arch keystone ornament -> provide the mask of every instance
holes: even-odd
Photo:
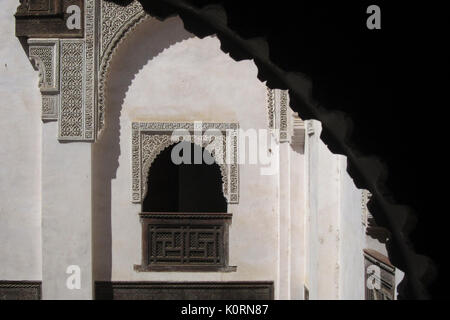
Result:
[[[137,203],[141,203],[147,192],[147,178],[153,162],[162,151],[172,145],[182,141],[186,141],[186,137],[177,134],[177,130],[184,130],[189,136],[190,142],[204,147],[208,145],[212,145],[216,151],[213,156],[221,171],[224,196],[229,204],[239,203],[239,176],[238,153],[238,133],[239,125],[236,123],[212,123],[190,122],[132,122],[132,131],[132,202]],[[221,134],[222,139],[217,139],[217,135],[211,134],[212,130]],[[222,144],[219,148],[217,143]]]

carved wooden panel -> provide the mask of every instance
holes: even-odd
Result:
[[[95,288],[96,299],[103,300],[205,300],[274,300],[274,286],[272,281],[262,281],[260,282],[97,282]]]
[[[228,265],[228,226],[231,220],[231,214],[213,213],[141,213],[142,231],[142,265],[134,267],[138,271],[233,271],[237,269]]]
[[[41,300],[41,283],[32,281],[0,281],[0,300]]]
[[[84,13],[84,0],[21,0],[19,6],[15,15],[16,19],[16,36],[20,37],[35,38],[63,38],[84,37],[83,21]],[[67,18],[71,15],[67,13],[67,8],[72,5],[77,5],[81,10],[81,29],[69,29],[66,24]]]
[[[148,264],[160,265],[192,263],[214,265],[223,265],[223,226],[219,225],[206,226],[198,225],[181,225],[177,226],[149,225],[148,235],[149,249]]]

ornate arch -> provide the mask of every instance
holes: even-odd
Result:
[[[171,122],[167,123],[159,122],[134,122],[132,125],[132,202],[139,203],[145,198],[147,191],[148,174],[152,164],[158,155],[165,149],[181,141],[187,139],[182,137],[175,139],[172,138],[172,133],[178,129],[182,129],[187,130],[190,134],[188,138],[191,142],[203,147],[217,143],[222,144],[222,147],[213,149],[219,151],[212,154],[221,171],[222,179],[223,193],[228,203],[239,203],[239,173],[237,159],[238,138],[237,134],[238,130],[238,123],[202,123],[202,128],[196,128],[196,123],[189,123]],[[204,132],[209,129],[214,129],[219,130],[222,134],[223,139],[214,139],[217,137]],[[191,134],[198,129],[202,135],[199,136]],[[225,161],[228,159],[232,160],[229,162]]]
[[[106,80],[111,60],[117,48],[120,44],[132,31],[136,26],[150,17],[143,9],[140,2],[134,1],[124,8],[112,2],[105,1],[101,0],[101,29],[99,43],[100,57],[98,95],[97,118],[98,135],[105,126],[105,88]]]

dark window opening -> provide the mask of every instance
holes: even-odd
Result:
[[[209,165],[203,161],[199,164],[194,164],[194,152],[201,152],[202,156],[205,149],[195,144],[188,143],[191,150],[191,164],[182,163],[178,165],[173,163],[171,156],[172,151],[175,145],[166,149],[159,154],[150,168],[148,178],[147,194],[143,202],[143,212],[223,212],[227,212],[227,205],[225,197],[223,196],[222,177],[219,165],[215,163]]]

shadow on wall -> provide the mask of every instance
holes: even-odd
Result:
[[[127,36],[117,49],[112,59],[106,82],[105,127],[99,139],[93,146],[93,180],[92,185],[94,197],[93,202],[93,237],[94,281],[111,281],[112,258],[111,211],[111,181],[116,178],[116,173],[119,166],[120,144],[120,115],[126,94],[136,74],[151,60],[163,51],[178,42],[195,37],[185,30],[182,21],[176,17],[161,22],[152,18],[146,20],[139,24],[134,31]],[[124,192],[129,191],[130,186],[124,186]]]

